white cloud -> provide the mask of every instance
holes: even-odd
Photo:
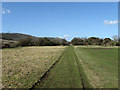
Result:
[[[62,36],[58,37],[60,38],[69,39],[70,37],[70,35],[64,35]]]
[[[71,36],[69,35],[64,35],[63,38],[69,38]]]
[[[11,11],[9,10],[6,11],[9,13],[11,13]]]
[[[2,14],[10,14],[12,12],[8,9],[3,8],[2,10]]]
[[[107,21],[109,20],[104,20],[104,24],[117,24],[119,22],[117,20],[111,21],[113,20]]]
[[[64,38],[60,36],[59,38]]]
[[[6,13],[3,9],[2,13],[5,14]]]

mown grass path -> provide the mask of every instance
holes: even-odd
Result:
[[[46,80],[42,80],[44,81],[35,87],[38,88],[83,88],[83,85],[81,80],[81,76],[79,71],[78,62],[77,64],[76,59],[73,46],[68,47],[65,51],[64,54],[57,64],[51,71],[51,73],[50,71],[48,76],[47,74],[47,78],[44,79]]]

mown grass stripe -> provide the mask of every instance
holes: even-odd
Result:
[[[83,89],[88,88],[92,88],[92,86],[89,81],[86,75],[82,66],[82,64],[80,64],[80,60],[79,62],[78,58],[75,53],[74,48],[72,45],[73,51],[75,58],[78,68],[81,80],[82,86],[83,84]]]
[[[36,87],[34,88],[83,88],[83,86],[82,86],[80,77],[79,72],[74,56],[73,49],[71,47],[71,46],[66,49],[64,54],[60,61],[55,66],[44,80],[41,84],[43,85],[39,85]]]

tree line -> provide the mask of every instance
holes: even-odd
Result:
[[[78,38],[76,37],[71,40],[71,44],[74,45],[95,45],[108,46],[120,46],[120,37],[118,40],[117,36],[113,36],[113,40],[109,38],[105,38],[103,39],[96,37],[83,38],[79,38],[78,36]]]
[[[120,46],[120,38],[116,37],[118,36],[113,36],[113,39],[107,38],[102,39],[97,37],[82,38],[78,37],[73,38],[72,40],[68,42],[67,40],[58,38],[50,39],[52,38],[48,38],[44,37],[46,38],[41,38],[35,39],[31,37],[28,37],[24,39],[21,39],[17,41],[3,40],[2,43],[2,48],[9,48],[21,46],[21,47],[26,46],[54,46],[65,45],[63,46],[68,45],[93,45],[108,46]],[[1,48],[1,44],[0,46]]]
[[[64,45],[68,45],[68,44],[67,40],[63,39],[58,40],[56,39],[57,40],[52,40],[48,38],[38,38],[38,40],[34,40],[31,38],[25,38],[27,39],[23,39],[19,40],[19,45],[22,46],[51,46]]]
[[[113,40],[109,38],[105,38],[103,39],[96,37],[83,38],[77,37],[73,38],[69,43],[68,41],[64,39],[56,40],[51,40],[47,38],[40,38],[37,40],[32,40],[31,38],[27,38],[19,41],[19,44],[22,46],[50,46],[65,45],[94,45],[109,46],[120,46],[120,37],[118,40],[117,36],[113,36]]]

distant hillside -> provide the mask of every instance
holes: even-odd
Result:
[[[19,46],[19,42],[18,41],[8,40],[0,39],[0,49],[3,48],[10,48]]]
[[[19,40],[28,38],[37,39],[39,39],[35,37],[30,35],[18,33],[0,33],[0,37],[1,39],[10,40],[18,41]]]
[[[54,38],[48,37],[37,37],[30,35],[18,33],[0,33],[0,48],[11,48],[19,46],[51,46],[62,45],[66,45],[67,43],[67,41],[63,39],[59,38],[56,38],[52,37]]]
[[[38,37],[37,37],[25,34],[17,33],[0,33],[0,39],[9,40],[11,40],[18,41],[23,39],[30,38],[33,40],[38,40],[40,38]],[[52,41],[57,40],[58,41],[62,41],[64,39],[58,38],[45,37]],[[43,38],[44,38],[44,37],[43,36]]]

